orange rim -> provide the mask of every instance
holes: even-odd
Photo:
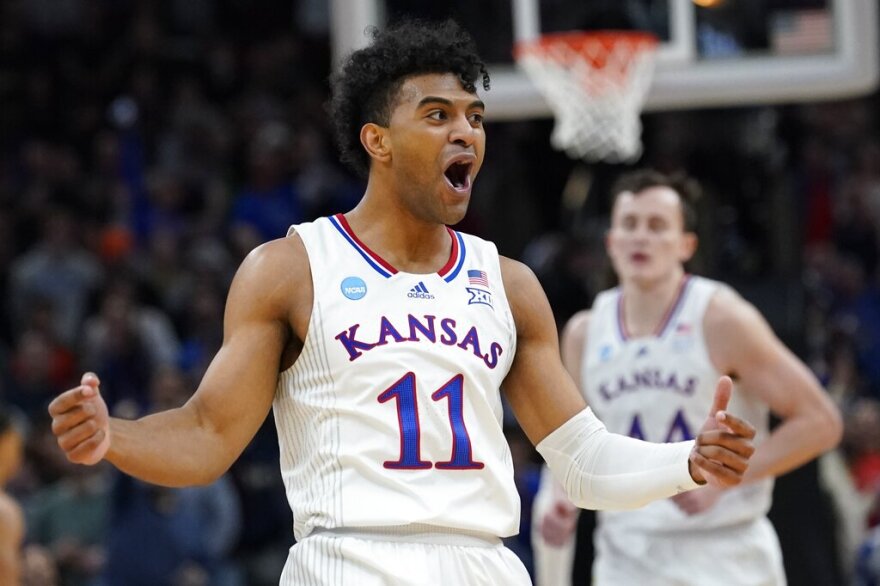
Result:
[[[602,30],[584,32],[580,31],[545,34],[532,41],[522,41],[515,44],[514,55],[518,59],[527,54],[543,56],[562,45],[567,46],[573,53],[592,62],[593,67],[603,68],[605,60],[603,56],[608,54],[617,46],[625,44],[630,47],[632,55],[645,51],[651,51],[655,50],[659,42],[658,38],[652,33],[641,31]],[[589,53],[584,50],[588,46],[593,50]],[[597,45],[601,47],[602,51],[594,51]]]

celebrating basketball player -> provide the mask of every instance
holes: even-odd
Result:
[[[653,503],[638,511],[600,512],[594,542],[593,583],[600,586],[628,584],[677,585],[775,585],[786,584],[777,536],[766,516],[771,503],[773,479],[834,447],[842,434],[839,412],[808,369],[777,338],[755,308],[722,283],[687,274],[682,266],[696,251],[694,199],[697,187],[694,181],[646,170],[622,176],[614,189],[611,225],[606,238],[607,250],[621,286],[598,294],[591,310],[579,312],[567,323],[562,340],[562,359],[591,406],[610,431],[653,442],[670,442],[692,438],[713,399],[716,379],[724,373],[737,382],[729,410],[755,423],[758,428],[755,454],[740,486],[708,486]],[[546,473],[535,506],[533,538],[539,586],[570,585],[574,547],[573,531],[578,512]],[[768,433],[768,411],[782,420],[780,425]]]
[[[376,36],[373,45],[352,54],[335,80],[331,114],[345,160],[367,176],[366,194],[352,211],[292,227],[287,237],[260,246],[243,262],[231,286],[226,308],[224,341],[194,396],[183,407],[130,422],[108,417],[95,374],[85,374],[81,385],[60,395],[49,407],[59,443],[71,461],[90,464],[105,458],[124,472],[153,483],[174,486],[212,482],[239,456],[273,406],[281,450],[281,469],[294,518],[297,543],[291,550],[280,584],[492,584],[529,584],[529,577],[519,558],[501,545],[501,538],[517,533],[520,509],[509,449],[502,432],[501,387],[525,430],[579,506],[629,508],[706,484],[720,488],[737,484],[747,468],[755,428],[726,411],[730,382],[722,378],[716,398],[706,409],[696,441],[659,445],[611,434],[593,416],[561,362],[552,312],[536,278],[524,265],[499,256],[493,244],[448,228],[463,219],[484,154],[483,105],[476,92],[478,82],[488,89],[489,79],[468,35],[452,22],[442,24],[405,23]]]

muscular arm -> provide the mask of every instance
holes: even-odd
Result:
[[[305,332],[307,318],[311,306],[312,290],[307,258],[301,241],[295,236],[265,244],[251,253],[242,264],[231,285],[224,317],[224,341],[195,393],[184,406],[131,421],[110,418],[107,431],[109,446],[105,457],[122,471],[145,481],[166,486],[181,486],[210,483],[226,471],[247,445],[268,414],[274,395],[285,349],[292,340],[291,323],[297,331]],[[94,450],[102,440],[100,414],[103,404],[87,387],[98,388],[95,381],[62,394],[49,406],[58,442],[73,462],[92,463],[103,454]]]
[[[781,421],[769,437],[758,446],[743,482],[786,473],[835,446],[841,440],[842,424],[838,410],[810,371],[775,335],[765,320],[754,307],[729,289],[723,289],[713,297],[706,314],[704,329],[711,359],[720,371],[728,373],[738,382],[742,392],[755,396],[768,405],[770,409]]]
[[[551,432],[586,408],[586,402],[561,362],[557,331],[552,311],[544,293],[532,272],[526,266],[502,257],[502,269],[504,284],[515,320],[517,331],[517,347],[514,362],[504,382],[503,389],[520,425],[533,444],[537,445]]]

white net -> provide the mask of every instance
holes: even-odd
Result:
[[[615,32],[549,34],[534,42],[521,44],[517,48],[517,61],[530,77],[553,109],[556,120],[550,144],[572,157],[589,161],[628,162],[636,160],[642,152],[640,112],[652,80],[656,50],[656,38],[646,33]]]

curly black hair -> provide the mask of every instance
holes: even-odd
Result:
[[[360,141],[360,130],[368,121],[387,127],[399,91],[406,78],[416,75],[435,73],[452,73],[458,76],[465,91],[476,93],[475,83],[481,76],[483,88],[488,91],[490,81],[484,62],[479,58],[473,38],[452,19],[440,23],[408,20],[396,24],[383,31],[372,30],[373,42],[370,46],[353,52],[344,63],[339,73],[331,78],[333,94],[328,108],[341,154],[341,160],[363,176],[369,173],[370,160]]]
[[[612,186],[612,206],[623,192],[638,193],[651,187],[667,187],[676,192],[680,197],[685,232],[696,232],[698,227],[697,204],[702,195],[702,189],[697,180],[681,172],[669,175],[650,168],[645,168],[626,173],[620,176]]]

